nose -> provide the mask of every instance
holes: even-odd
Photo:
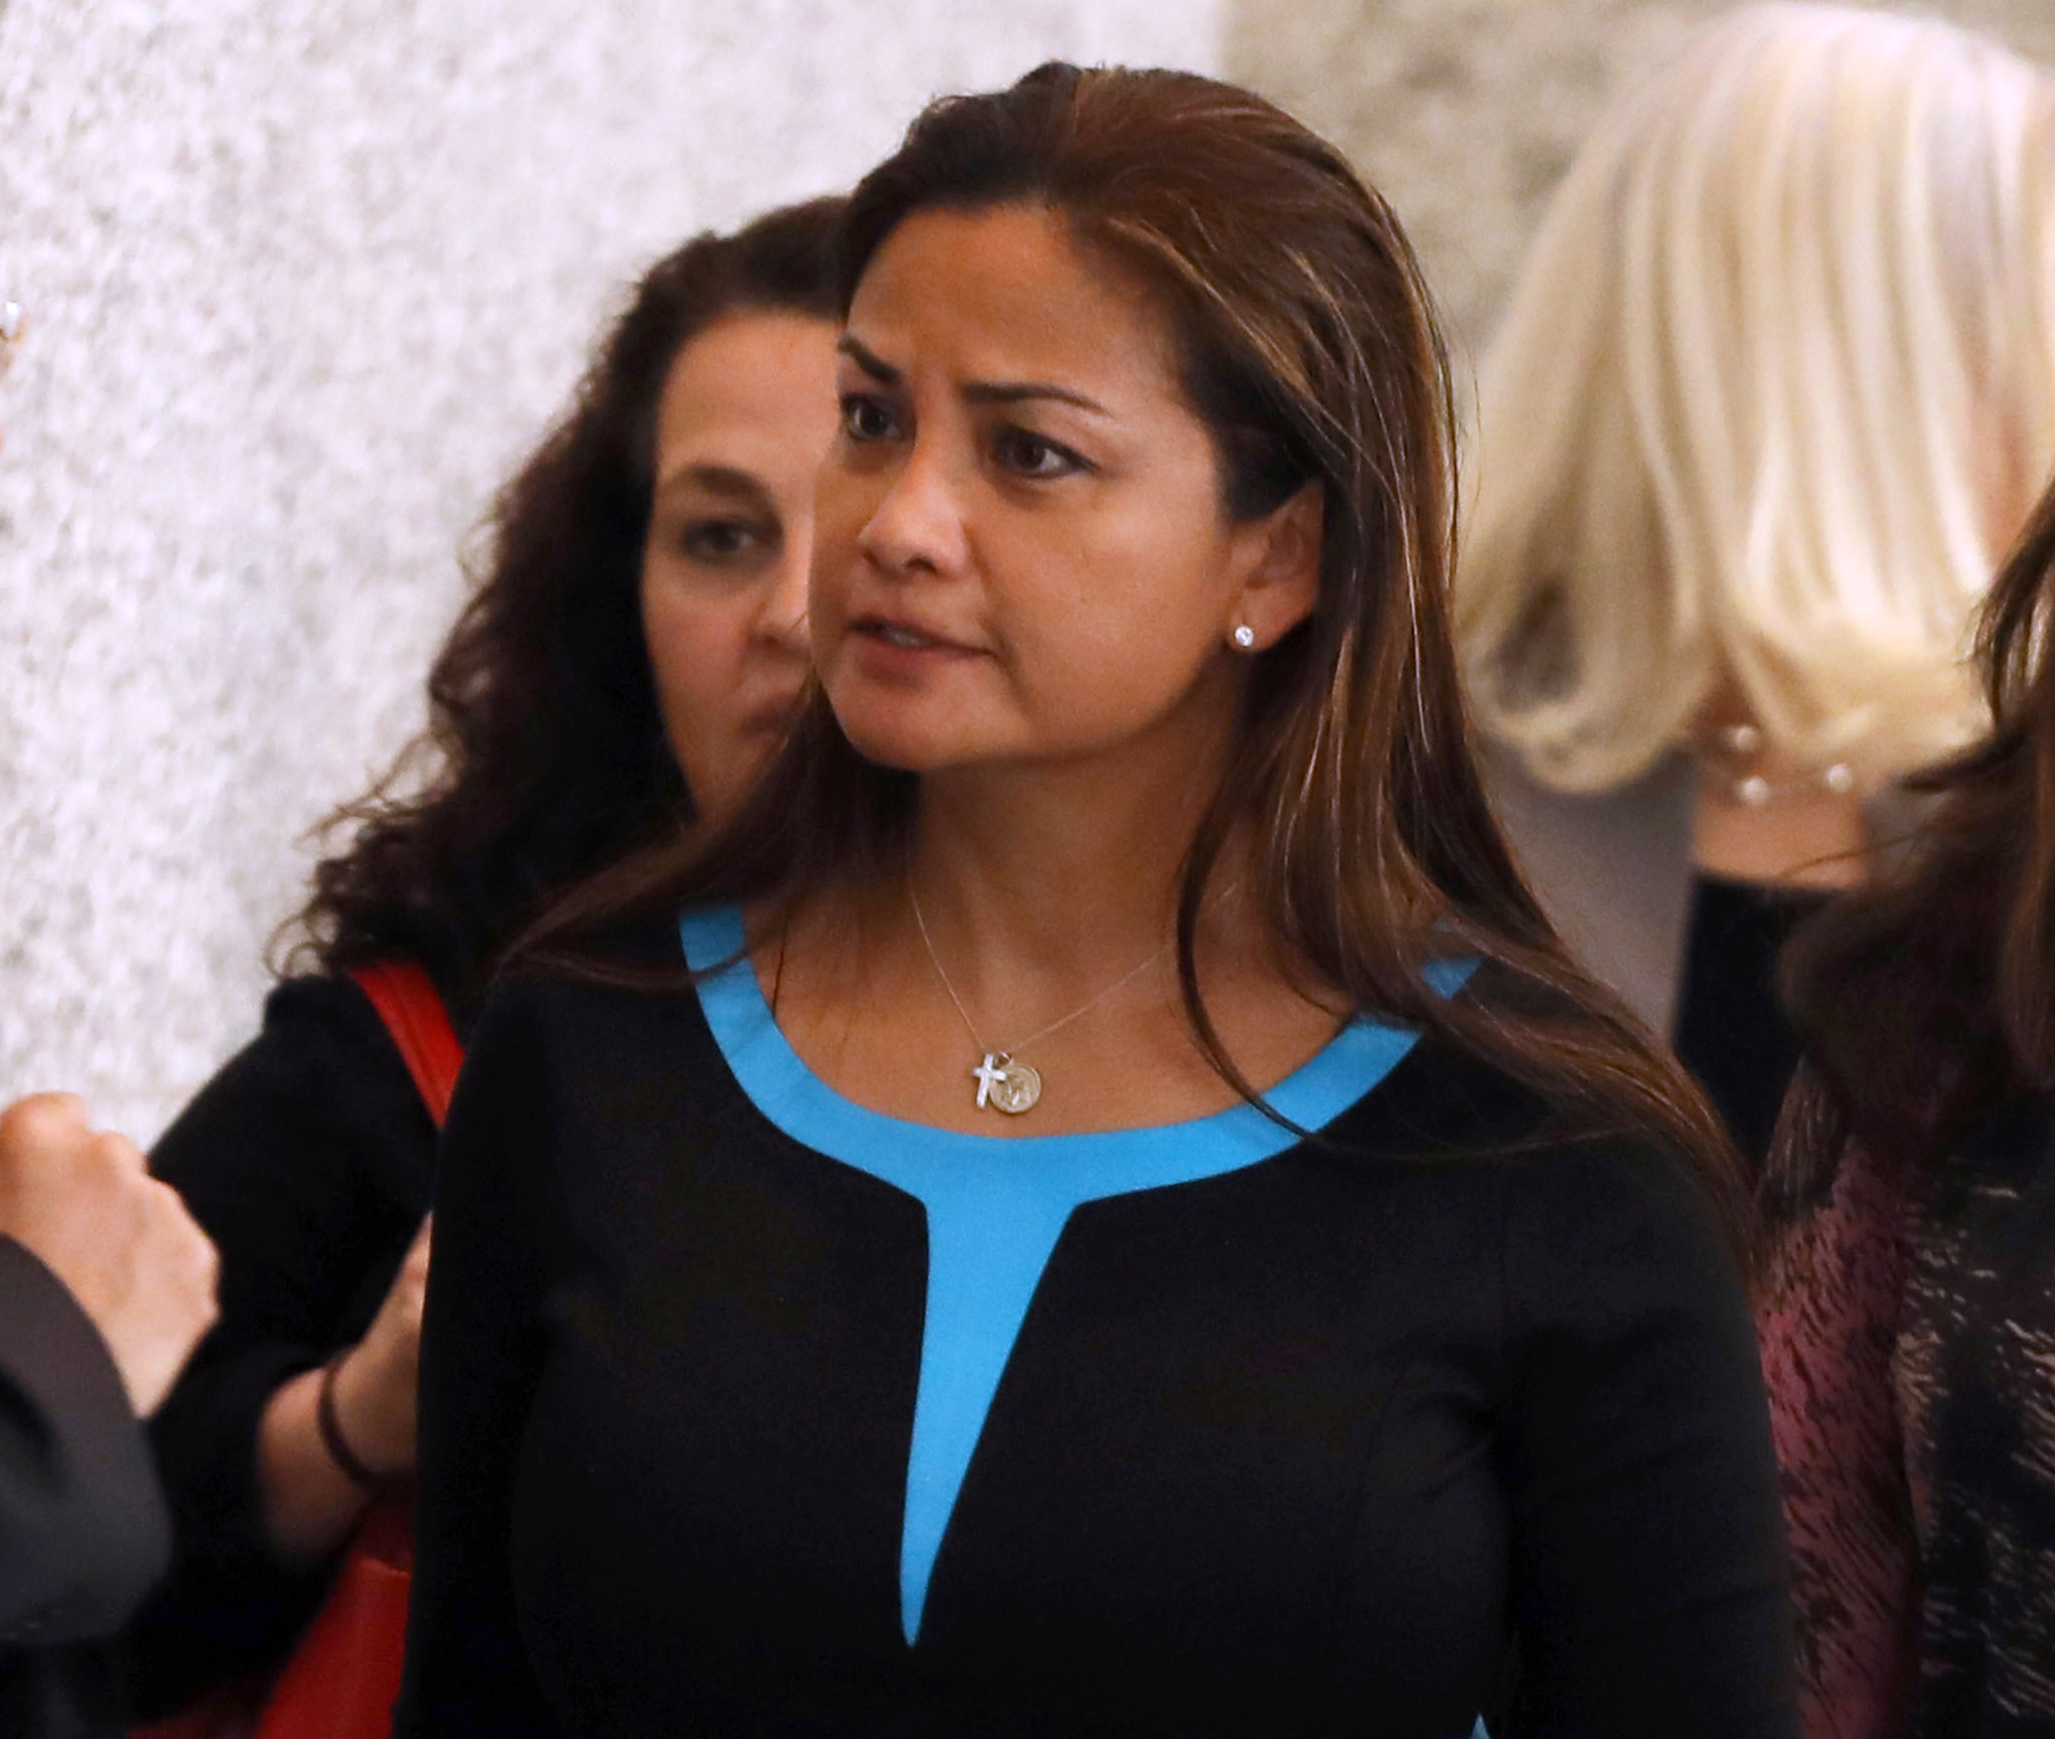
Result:
[[[967,552],[966,528],[957,483],[937,453],[916,443],[858,535],[858,546],[880,571],[903,578],[917,574],[948,575],[962,570]]]

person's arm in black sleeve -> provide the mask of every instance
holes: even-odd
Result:
[[[1774,1460],[1748,1303],[1703,1194],[1677,1163],[1641,1148],[1543,1154],[1518,1165],[1510,1182],[1504,1243],[1506,1406],[1503,1445],[1513,1515],[1513,1604],[1521,1668],[1511,1733],[1534,1739],[1797,1739],[1793,1646]]]
[[[140,1706],[148,1713],[176,1707],[207,1683],[277,1664],[327,1585],[328,1563],[292,1562],[272,1549],[259,1477],[257,1439],[265,1410],[279,1386],[354,1341],[372,1316],[425,1209],[434,1163],[434,1127],[402,1060],[370,1002],[349,982],[314,978],[289,981],[269,997],[262,1034],[215,1075],[159,1140],[150,1158],[153,1172],[176,1187],[221,1253],[220,1319],[149,1426],[173,1513],[176,1552],[171,1577],[146,1608],[129,1638]]]
[[[549,1066],[536,1005],[545,989],[517,989],[489,1003],[463,1070],[445,1131],[435,1205],[435,1253],[430,1269],[422,1341],[416,1556],[403,1684],[394,1739],[507,1739],[556,1733],[528,1660],[516,1615],[510,1541],[515,1468],[543,1354],[542,1314],[551,1216],[552,1117]]]
[[[111,1636],[162,1571],[170,1553],[169,1526],[141,1426],[134,1416],[122,1378],[97,1330],[62,1284],[34,1255],[10,1238],[0,1238],[0,1649],[42,1649]]]

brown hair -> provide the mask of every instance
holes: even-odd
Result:
[[[1909,782],[1934,800],[1915,848],[1897,870],[1829,908],[1796,935],[1782,965],[1785,996],[1808,1050],[1808,1067],[1787,1105],[1765,1206],[1781,1222],[1820,1200],[1851,1135],[1888,1165],[1917,1166],[1953,1141],[1977,1112],[2014,1093],[2055,1093],[2055,660],[2048,641],[2055,614],[2055,486],[2050,486],[1986,602],[1978,633],[1978,658],[1994,722],[1988,734],[1970,749]]]
[[[429,723],[372,791],[341,808],[324,827],[355,826],[349,849],[318,864],[287,963],[337,971],[379,956],[421,959],[449,993],[465,1001],[480,992],[495,955],[544,899],[658,831],[690,818],[690,798],[662,731],[641,623],[638,583],[653,494],[657,407],[673,361],[690,340],[726,315],[770,311],[835,320],[834,239],[845,202],[823,199],[769,213],[731,234],[702,233],[649,268],[600,342],[569,412],[501,491],[485,528],[488,553],[482,577],[435,661],[428,680]]]
[[[1321,585],[1314,615],[1254,664],[1232,761],[1186,858],[1177,940],[1186,1009],[1197,1037],[1220,1074],[1256,1100],[1213,1031],[1195,976],[1193,939],[1208,875],[1228,840],[1244,829],[1256,843],[1250,891],[1296,967],[1352,1004],[1444,1034],[1587,1115],[1585,1125],[1650,1130],[1694,1159],[1735,1227],[1745,1218],[1719,1127],[1689,1083],[1565,957],[1509,856],[1482,791],[1459,696],[1447,601],[1456,517],[1453,411],[1443,344],[1416,261],[1393,213],[1334,149],[1260,97],[1195,75],[1048,64],[1001,93],[942,99],[915,121],[899,150],[857,187],[844,236],[843,302],[894,227],[921,209],[1034,205],[1061,214],[1079,245],[1121,264],[1163,301],[1185,393],[1217,445],[1224,512],[1240,521],[1266,513],[1315,480],[1325,497]],[[631,867],[563,915],[560,925],[593,924],[638,903],[750,898],[794,902],[835,877],[888,874],[901,862],[917,781],[858,757],[818,696],[752,803],[705,853]],[[1441,998],[1422,982],[1424,964],[1455,952],[1501,963],[1526,993]]]

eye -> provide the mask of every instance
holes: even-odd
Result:
[[[1009,426],[998,430],[994,442],[994,456],[1003,469],[1017,476],[1033,479],[1053,479],[1092,469],[1082,457],[1066,446],[1026,429]]]
[[[778,543],[777,527],[743,519],[716,517],[691,521],[683,529],[679,546],[690,559],[711,565],[733,565],[754,560]]]
[[[847,393],[840,397],[843,433],[854,443],[867,444],[895,438],[899,431],[899,417],[895,407],[875,394]]]

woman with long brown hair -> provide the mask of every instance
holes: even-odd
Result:
[[[1258,97],[1190,75],[1046,66],[1006,92],[938,103],[855,195],[845,237],[841,439],[822,474],[811,605],[821,696],[736,822],[705,850],[631,862],[531,938],[531,973],[488,1008],[447,1142],[423,1358],[422,1541],[400,1733],[1468,1733],[1480,1707],[1527,1733],[1763,1735],[1794,1731],[1773,1477],[1736,1245],[1745,1234],[1725,1150],[1701,1101],[1563,957],[1497,837],[1467,745],[1445,604],[1455,498],[1447,375],[1425,291],[1396,219],[1331,148]]]
[[[1974,747],[1914,783],[1934,804],[1915,852],[1896,874],[1826,912],[1795,940],[1784,975],[1809,1058],[1786,1106],[1767,1188],[1775,1250],[1763,1345],[1791,1536],[1807,1732],[1814,1739],[2048,1732],[2055,1714],[2055,1070],[2055,488],[2050,488],[1988,602],[1978,650],[1994,725]]]
[[[731,233],[699,235],[648,268],[604,334],[573,406],[501,492],[479,581],[428,678],[429,725],[388,783],[342,812],[346,847],[319,865],[286,978],[267,1000],[263,1031],[204,1088],[156,1145],[152,1168],[180,1191],[222,1250],[222,1319],[151,1424],[176,1523],[174,1572],[130,1637],[145,1712],[176,1710],[204,1687],[273,1669],[329,1583],[337,1554],[379,1492],[404,1490],[413,1472],[416,1364],[437,1138],[428,1107],[353,969],[402,960],[424,969],[461,1032],[469,1031],[497,955],[547,898],[648,837],[728,814],[789,729],[808,671],[804,617],[814,475],[833,430],[831,248],[840,202],[823,200],[769,214]]]

